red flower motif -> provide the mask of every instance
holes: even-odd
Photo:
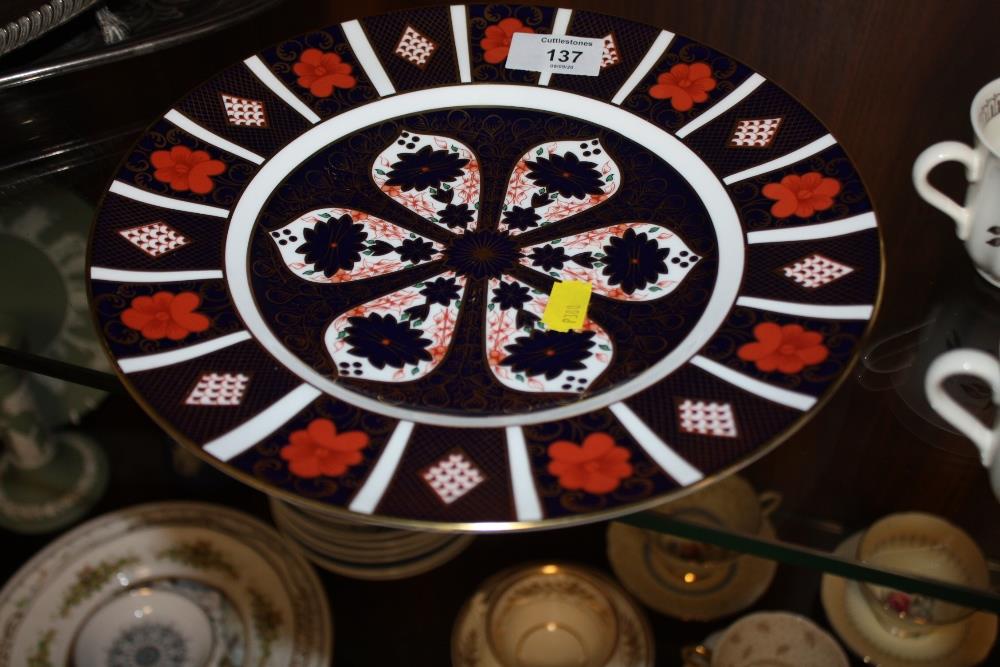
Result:
[[[343,475],[349,467],[362,461],[361,450],[369,444],[368,434],[358,430],[338,433],[335,425],[330,419],[315,419],[309,423],[305,430],[294,431],[289,438],[290,442],[280,450],[280,457],[289,463],[289,468],[292,473],[302,478],[313,478],[323,475],[333,477]]]
[[[339,55],[335,53],[324,52],[318,49],[312,48],[304,50],[298,62],[293,65],[293,71],[298,77],[297,84],[308,89],[315,97],[329,97],[332,93],[334,88],[352,89],[356,84],[356,79],[351,74],[353,68],[350,64],[344,63]]]
[[[806,331],[802,326],[795,324],[781,326],[770,321],[758,325],[753,329],[757,342],[745,344],[738,349],[738,357],[745,361],[753,361],[761,372],[779,371],[786,374],[798,373],[806,366],[818,364],[825,360],[830,352],[822,342],[822,336],[819,332]]]
[[[158,150],[151,154],[150,161],[155,168],[154,179],[167,183],[174,190],[182,192],[189,190],[197,194],[207,194],[216,187],[210,177],[221,174],[226,170],[223,161],[212,159],[206,151],[191,149],[185,146],[177,145],[168,150]]]
[[[908,612],[912,603],[912,599],[910,595],[900,592],[891,592],[886,597],[885,602],[887,606],[897,613],[904,614]]]
[[[570,490],[582,489],[592,494],[602,494],[610,492],[619,486],[621,480],[631,475],[633,470],[632,465],[628,461],[631,455],[628,449],[616,445],[614,439],[605,432],[590,434],[581,445],[568,441],[557,441],[548,446],[548,454],[551,460],[548,466],[549,473],[558,477],[558,483],[564,488]]]
[[[533,29],[524,25],[518,18],[505,18],[495,25],[488,26],[485,30],[485,37],[481,40],[480,45],[484,50],[484,60],[489,63],[496,64],[503,62],[507,57],[514,33],[535,33]]]
[[[697,62],[689,65],[681,63],[673,66],[669,72],[662,73],[658,76],[657,83],[649,89],[650,96],[659,99],[670,99],[672,107],[677,111],[689,111],[695,102],[705,102],[708,98],[708,92],[714,89],[717,83],[712,74],[710,66],[703,62]]]
[[[133,299],[129,308],[122,312],[121,319],[126,326],[139,331],[146,339],[155,340],[166,338],[173,340],[181,340],[191,333],[205,331],[210,325],[210,319],[201,313],[194,312],[201,302],[200,297],[193,292],[182,292],[176,295],[162,290],[151,296],[140,296]]]
[[[833,204],[833,197],[840,193],[841,185],[837,179],[822,176],[819,172],[810,172],[805,174],[785,176],[780,183],[769,183],[761,190],[765,197],[776,201],[771,208],[771,214],[778,218],[786,218],[794,214],[801,218],[808,218],[816,212],[830,208]]]

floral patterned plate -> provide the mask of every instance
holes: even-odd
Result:
[[[142,505],[98,517],[78,527],[51,543],[16,573],[0,592],[0,667],[28,665],[43,667],[66,664],[82,629],[103,610],[136,592],[183,600],[200,608],[210,623],[213,639],[211,665],[270,667],[328,667],[332,653],[332,625],[322,586],[308,563],[267,526],[246,515],[220,506],[183,502]],[[134,626],[104,628],[110,651],[125,664],[145,664],[155,654],[165,658],[189,654],[183,640],[188,636],[175,624],[135,620]]]
[[[809,112],[780,88],[723,53],[658,28],[584,11],[517,5],[459,5],[417,9],[342,23],[296,37],[244,59],[190,93],[148,128],[115,175],[94,226],[89,259],[90,292],[97,325],[125,384],[165,429],[223,470],[276,496],[329,513],[404,527],[449,530],[519,529],[594,521],[662,503],[671,494],[759,457],[801,425],[846,374],[879,300],[882,272],[880,237],[870,200],[845,150]],[[528,32],[599,38],[604,52],[599,75],[542,74],[505,67],[513,34]],[[585,281],[593,293],[578,329],[549,329],[544,316],[555,283]]]

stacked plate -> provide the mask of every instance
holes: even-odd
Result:
[[[0,593],[0,667],[67,665],[165,665],[215,667],[328,667],[331,658],[332,630],[328,606],[320,583],[311,567],[266,525],[242,513],[215,505],[181,502],[142,505],[98,517],[65,534],[41,551],[10,579]]]
[[[272,516],[280,531],[298,547],[305,557],[318,566],[335,573],[354,578],[372,580],[400,579],[424,573],[442,565],[458,555],[472,542],[474,536],[409,531],[343,521],[271,498]]]

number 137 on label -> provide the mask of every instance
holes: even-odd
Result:
[[[582,54],[584,52],[575,50],[572,51],[564,49],[559,50],[551,49],[546,52],[549,62],[569,62],[576,63]]]

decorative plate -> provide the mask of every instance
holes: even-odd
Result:
[[[182,99],[148,130],[122,164],[105,197],[90,241],[90,290],[97,323],[124,382],[162,426],[228,472],[287,500],[382,523],[436,529],[491,530],[566,525],[620,515],[661,502],[674,492],[759,456],[796,428],[846,374],[878,300],[882,270],[879,234],[869,198],[846,152],[814,117],[779,87],[722,53],[665,30],[590,12],[517,5],[460,5],[415,9],[336,25],[285,41],[227,69]],[[542,74],[505,67],[513,35],[523,32],[599,38],[604,46],[599,75]],[[565,332],[547,328],[542,319],[554,283],[570,280],[587,282],[593,292],[581,327]]]
[[[19,570],[0,591],[0,667],[66,665],[84,635],[93,634],[95,620],[136,593],[170,598],[198,608],[197,616],[208,619],[211,631],[211,660],[198,664],[265,667],[327,667],[332,655],[332,625],[322,586],[309,564],[271,528],[246,515],[218,505],[184,502],[140,505],[92,519],[54,541]],[[163,605],[152,605],[155,612],[164,612],[171,622],[137,621],[132,625],[105,621],[96,629],[118,654],[109,664],[155,664],[151,656],[161,652],[162,664],[187,664],[185,660],[171,661],[163,649],[171,646],[182,655],[206,644],[195,640]]]

